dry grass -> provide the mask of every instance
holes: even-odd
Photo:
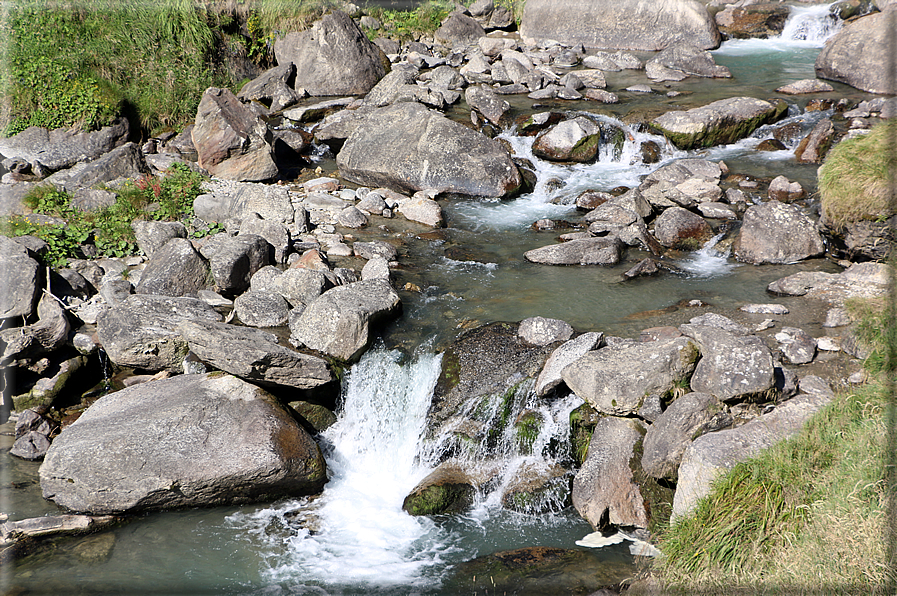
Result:
[[[897,167],[897,122],[891,121],[875,126],[868,135],[842,141],[832,149],[818,175],[823,217],[830,226],[838,228],[849,222],[865,219],[877,220],[887,218],[897,213],[897,198],[895,188],[895,171]]]

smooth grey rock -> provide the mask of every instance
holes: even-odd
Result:
[[[399,213],[409,220],[433,227],[442,227],[444,224],[443,212],[439,204],[434,200],[418,192],[409,200],[398,205],[397,209]]]
[[[125,143],[130,133],[130,126],[127,118],[118,118],[110,125],[98,131],[84,132],[76,128],[57,129],[49,132],[44,129],[32,127],[4,141],[0,147],[0,154],[9,157],[20,155],[33,164],[38,164],[40,169],[55,171],[71,167],[82,161],[92,161]]]
[[[136,294],[151,294],[176,297],[192,294],[205,287],[209,279],[209,265],[194,248],[190,240],[176,237],[171,239],[153,253],[141,275],[140,280],[135,290]]]
[[[773,103],[748,97],[734,97],[716,101],[704,106],[684,111],[670,111],[652,121],[651,125],[657,129],[680,149],[689,149],[729,143],[748,135],[760,126],[778,119],[786,110],[785,102]]]
[[[274,51],[278,64],[294,63],[296,67],[295,86],[305,89],[308,94],[314,96],[359,95],[367,93],[388,72],[388,62],[380,49],[370,41],[350,17],[340,10],[334,10],[304,31],[290,33],[274,42]]]
[[[342,226],[349,228],[355,229],[363,227],[368,224],[368,219],[366,215],[354,206],[349,206],[340,211],[337,216],[337,223]]]
[[[671,69],[676,69],[690,75],[714,78],[731,78],[731,73],[727,67],[717,65],[714,60],[712,54],[704,49],[698,47],[687,41],[679,41],[668,46],[652,58],[648,64],[655,63]]]
[[[111,279],[103,284],[100,290],[100,294],[107,304],[114,304],[124,301],[129,296],[134,293],[134,287],[128,279]]]
[[[146,221],[136,220],[131,223],[131,227],[134,231],[136,240],[139,247],[147,257],[151,257],[153,252],[174,238],[187,238],[187,233],[186,228],[182,222],[172,222]]]
[[[534,263],[552,265],[616,265],[620,259],[621,242],[617,237],[598,237],[594,238],[582,239],[547,246],[527,251],[523,256],[529,261]]]
[[[601,138],[601,131],[598,125],[591,119],[581,116],[560,123],[550,128],[538,136],[534,142],[532,148],[534,155],[554,161],[564,161],[587,162],[592,160],[596,157]]]
[[[805,215],[795,206],[774,201],[765,203],[749,207],[743,217],[743,222],[740,233],[734,244],[734,255],[738,260],[756,265],[768,263],[779,264],[791,263],[823,254],[826,249],[816,224]]]
[[[269,386],[280,386],[301,389],[311,389],[331,382],[334,378],[326,361],[318,357],[296,351],[278,344],[276,337],[270,333],[256,329],[203,320],[192,320],[179,323],[178,330],[187,342],[191,351],[202,360],[214,367],[254,383]]]
[[[499,143],[416,103],[400,103],[372,111],[350,136],[337,156],[337,162],[342,178],[371,187],[385,186],[405,192],[427,190],[493,197],[505,196],[517,190],[522,182],[519,172],[505,149]]]
[[[28,433],[16,439],[9,452],[12,455],[19,458],[32,461],[43,459],[50,446],[50,441],[46,434],[34,431],[29,431]]]
[[[345,361],[352,361],[361,355],[372,339],[372,328],[381,322],[398,314],[402,303],[399,296],[387,281],[378,279],[358,282],[330,289],[309,304],[291,330],[291,336],[306,346]]]
[[[720,328],[694,324],[686,324],[679,327],[682,333],[692,338],[700,345],[701,357],[696,366],[690,382],[692,391],[711,394],[723,401],[743,400],[755,396],[764,396],[774,388],[774,366],[771,353],[761,338],[750,335],[736,335]]]
[[[72,193],[79,189],[89,187],[121,178],[137,178],[150,171],[139,148],[135,143],[125,143],[93,161],[86,164],[75,173],[74,169],[71,174],[59,178],[66,191]]]
[[[751,334],[748,329],[729,318],[719,314],[710,312],[694,317],[689,320],[689,324],[695,326],[703,326],[721,329],[735,335],[741,336]]]
[[[545,346],[558,341],[565,341],[569,340],[574,331],[572,327],[564,321],[556,319],[550,319],[542,317],[533,317],[521,321],[518,330],[518,336],[524,343],[534,346]]]
[[[364,99],[364,105],[371,106],[377,108],[383,107],[394,103],[399,95],[402,87],[405,85],[414,83],[417,77],[417,68],[412,71],[397,69],[385,75],[367,94]]]
[[[725,407],[714,396],[704,393],[688,393],[672,402],[648,429],[643,443],[642,466],[645,473],[657,478],[665,478],[676,480],[679,466],[683,454],[688,445],[697,437],[709,431],[719,430],[719,424],[731,423],[731,419],[725,412]]]
[[[353,246],[355,255],[364,259],[371,259],[379,255],[388,261],[394,261],[397,257],[397,249],[391,244],[384,241],[374,241],[370,242],[356,242]]]
[[[720,36],[713,19],[703,4],[689,0],[676,0],[660,3],[647,3],[628,0],[622,2],[577,0],[561,3],[545,0],[528,0],[525,6],[520,26],[522,38],[532,38],[537,42],[555,40],[570,44],[582,43],[585,47],[594,48],[653,51],[660,50],[683,37],[703,49],[713,49],[719,46]]]
[[[832,86],[824,82],[817,79],[804,79],[777,88],[775,92],[792,95],[830,92],[834,90]]]
[[[811,416],[829,402],[831,398],[812,395],[799,395],[775,407],[772,412],[762,415],[739,427],[706,434],[693,441],[685,451],[678,472],[678,483],[673,503],[672,520],[689,515],[694,509],[699,499],[707,495],[714,480],[737,463],[748,459],[781,440],[797,433]]]
[[[598,411],[613,415],[627,415],[637,412],[646,396],[652,394],[662,395],[671,390],[676,383],[686,378],[695,368],[695,363],[699,356],[698,347],[690,338],[681,337],[669,341],[644,343],[618,347],[608,346],[586,354],[562,370],[562,378],[570,389]]]
[[[247,291],[234,299],[234,308],[236,315],[243,324],[253,327],[277,327],[287,323],[289,310],[287,302],[281,295],[271,292]]]
[[[104,350],[112,362],[119,366],[139,368],[151,371],[168,370],[178,372],[188,348],[186,342],[177,331],[177,325],[182,321],[196,318],[220,322],[222,316],[204,302],[191,298],[176,298],[148,295],[132,295],[120,304],[112,305],[97,316],[97,333]]]
[[[201,219],[208,222],[223,222],[232,218],[243,219],[245,212],[256,213],[265,220],[276,221],[286,224],[292,223],[294,219],[294,209],[287,189],[282,186],[252,183],[242,183],[220,187],[207,194],[198,196],[194,202],[194,213]]]
[[[806,364],[810,362],[814,359],[816,352],[816,340],[811,336],[801,329],[793,327],[783,327],[775,336],[783,355],[792,364]]]
[[[564,368],[591,350],[597,349],[600,345],[604,336],[602,332],[589,332],[567,341],[552,352],[545,364],[536,381],[535,392],[537,396],[544,396],[564,381],[561,374]]]
[[[834,80],[871,93],[897,94],[897,78],[893,61],[887,58],[893,54],[894,10],[888,10],[879,13],[867,15],[845,25],[845,27],[828,40],[816,59],[815,66],[816,76],[823,79]]]
[[[644,425],[638,420],[612,417],[603,417],[596,424],[584,463],[574,478],[572,496],[573,506],[594,528],[606,523],[615,526],[647,528],[651,514],[646,509],[645,501],[634,478],[630,463],[634,456],[635,446],[644,436]]]
[[[681,250],[698,250],[709,240],[713,237],[713,231],[709,224],[701,217],[686,209],[679,207],[672,207],[663,211],[657,218],[654,225],[654,236],[660,244],[668,248],[673,248]]]
[[[319,492],[326,481],[325,462],[318,446],[273,397],[261,389],[222,372],[203,375],[184,375],[140,384],[102,397],[55,439],[39,471],[43,496],[70,510],[94,513],[115,513],[144,510],[246,503],[286,496],[298,496]]]
[[[485,35],[485,31],[481,25],[471,17],[458,12],[452,12],[445,20],[439,28],[434,34],[434,40],[450,48],[473,45],[477,43],[479,39]]]
[[[384,279],[390,281],[390,272],[388,262],[383,257],[375,256],[364,265],[361,272],[361,280]]]
[[[777,304],[749,304],[740,306],[738,310],[752,314],[763,314],[784,315],[789,313],[790,311],[787,307]]]
[[[209,239],[200,249],[200,253],[209,260],[211,272],[215,285],[215,291],[228,294],[236,294],[241,292],[249,286],[252,275],[261,268],[270,264],[269,251],[269,244],[260,236],[247,234],[233,237],[223,234],[219,234]]]

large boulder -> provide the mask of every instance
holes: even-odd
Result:
[[[562,383],[563,379],[561,373],[564,368],[590,351],[598,348],[604,337],[602,332],[589,332],[567,341],[553,351],[544,366],[537,379],[535,390],[537,396],[543,396]]]
[[[417,103],[403,102],[372,111],[352,133],[337,156],[337,163],[342,177],[356,183],[373,187],[383,186],[406,192],[429,190],[478,196],[501,197],[517,191],[522,182],[520,174],[505,148],[499,143]]]
[[[367,347],[372,339],[372,327],[398,314],[402,301],[387,280],[375,279],[352,283],[330,289],[310,303],[297,320],[290,325],[292,337],[308,347],[345,361],[357,359]]]
[[[137,385],[102,397],[55,439],[39,471],[43,496],[70,510],[100,514],[131,512],[141,510],[243,503],[319,492],[326,481],[325,461],[316,443],[270,394],[231,375],[212,373],[204,375],[184,375]]]
[[[40,290],[39,264],[29,256],[28,249],[6,236],[0,236],[0,273],[4,282],[4,289],[0,294],[0,319],[16,317],[29,317],[33,312]]]
[[[212,87],[205,91],[200,101],[191,135],[192,140],[198,154],[199,164],[213,175],[229,180],[242,181],[263,181],[276,176],[278,170],[273,158],[273,153],[270,143],[270,134],[264,121],[241,102],[230,90]]]
[[[808,419],[832,399],[832,395],[818,394],[801,394],[777,406],[774,410],[738,427],[702,435],[692,442],[685,451],[678,472],[678,483],[673,502],[672,518],[687,516],[695,507],[699,499],[709,494],[712,482],[739,462],[747,460],[779,441],[797,433]]]
[[[893,44],[895,24],[897,13],[893,8],[863,17],[848,24],[834,36],[828,40],[816,59],[815,67],[816,77],[838,81],[870,93],[897,94],[897,67],[893,59],[894,49]]]
[[[266,220],[288,224],[294,221],[295,213],[287,188],[275,185],[251,183],[219,185],[212,189],[210,193],[199,195],[194,201],[194,211],[196,216],[207,222],[223,222],[230,218],[244,219],[244,212],[254,213]]]
[[[679,110],[668,112],[652,121],[651,125],[658,130],[680,149],[690,149],[730,143],[748,135],[761,125],[775,121],[787,111],[787,104],[782,102],[771,103],[767,101],[748,97],[735,97],[716,101],[704,106],[684,111]]]
[[[684,39],[703,49],[713,49],[720,45],[720,36],[714,21],[703,4],[693,0],[665,0],[661,2],[644,2],[637,0],[611,1],[572,0],[565,2],[546,0],[528,0],[525,6],[520,27],[522,38],[533,38],[536,42],[552,40],[570,44],[582,43],[585,47],[652,51],[661,50],[677,40]]]
[[[782,32],[790,10],[788,6],[776,3],[761,3],[742,6],[730,5],[715,15],[715,20],[721,34],[729,38],[741,39],[746,38],[765,38],[778,36]]]
[[[81,161],[94,160],[127,141],[130,133],[129,121],[125,118],[120,118],[98,131],[84,132],[76,128],[63,128],[50,131],[39,127],[31,127],[10,138],[0,140],[0,155],[5,158],[20,157],[32,164],[32,169],[42,172],[50,172],[70,167]]]
[[[564,161],[587,162],[595,159],[601,139],[601,130],[595,122],[588,118],[582,116],[559,123],[538,136],[533,144],[532,149],[534,155],[553,161]]]
[[[615,265],[620,261],[621,243],[617,236],[577,239],[530,250],[523,254],[526,260],[534,263],[552,265]]]
[[[301,97],[294,89],[293,84],[295,77],[295,66],[290,62],[267,70],[256,78],[246,83],[239,92],[237,97],[245,101],[254,100],[259,101],[266,105],[272,112],[279,111],[297,102]]]
[[[694,370],[690,383],[692,391],[710,394],[724,401],[737,401],[755,397],[768,397],[770,392],[774,390],[774,365],[771,353],[765,342],[761,338],[751,335],[742,335],[717,327],[698,324],[686,324],[679,327],[682,333],[691,338],[700,346],[701,358]]]
[[[690,338],[680,337],[664,342],[651,342],[633,345],[609,346],[587,353],[562,370],[562,378],[569,388],[598,411],[613,415],[627,415],[636,413],[649,395],[662,396],[672,391],[676,385],[687,379],[695,367],[699,354],[697,345]]]
[[[738,260],[753,264],[762,264],[766,263],[779,264],[791,263],[823,254],[825,246],[816,224],[800,211],[796,206],[775,201],[749,207],[744,214],[742,227],[734,245],[734,254]]]
[[[208,263],[194,248],[190,240],[183,238],[173,238],[160,248],[154,251],[141,275],[136,290],[137,294],[152,294],[177,297],[192,294],[206,286],[210,271]]]
[[[184,320],[197,319],[220,321],[222,316],[204,302],[191,298],[177,298],[149,295],[132,295],[125,300],[106,309],[97,316],[97,332],[99,340],[110,360],[118,366],[138,368],[153,371],[166,369],[178,372],[182,370],[182,362],[188,350],[187,342],[177,330],[178,324]]]
[[[209,260],[211,273],[214,280],[216,291],[231,294],[238,294],[249,287],[252,275],[260,269],[270,264],[270,245],[260,236],[250,234],[240,235],[233,237],[226,234],[219,234],[209,239],[200,249],[200,253]]]
[[[355,22],[342,11],[335,10],[314,23],[309,30],[290,33],[275,42],[274,51],[278,65],[292,63],[296,65],[295,87],[304,89],[311,96],[360,95],[367,93],[388,71],[388,62],[380,49],[367,38]]]
[[[79,189],[87,188],[121,178],[128,178],[135,179],[149,172],[149,168],[139,147],[135,144],[129,142],[115,148],[79,169],[68,172],[59,172],[56,176],[67,192],[74,192]]]
[[[299,389],[310,389],[331,382],[334,378],[326,361],[316,356],[301,353],[278,344],[276,336],[261,330],[202,319],[182,321],[178,326],[178,331],[187,342],[191,351],[200,359],[221,370],[262,385],[291,387]]]

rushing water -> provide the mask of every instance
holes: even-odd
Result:
[[[627,137],[620,155],[605,150],[596,163],[576,165],[549,163],[532,155],[531,140],[506,130],[501,136],[518,156],[531,161],[539,178],[534,192],[507,202],[460,198],[442,201],[448,225],[443,231],[399,234],[401,267],[394,272],[397,288],[411,282],[422,290],[403,294],[404,316],[384,331],[384,344],[368,352],[345,378],[337,423],[320,437],[331,479],[320,497],[255,506],[155,513],[100,536],[60,543],[54,551],[28,559],[0,579],[40,593],[118,592],[268,594],[439,594],[453,564],[496,551],[535,545],[568,547],[592,529],[573,510],[546,516],[515,513],[500,507],[501,490],[521,468],[551,464],[544,447],[567,432],[568,413],[580,403],[575,396],[545,404],[524,391],[515,407],[535,411],[545,422],[531,449],[523,453],[510,437],[502,444],[501,480],[492,491],[479,495],[475,508],[465,516],[413,518],[401,510],[403,498],[433,467],[441,442],[420,440],[440,361],[437,350],[457,335],[459,328],[494,321],[516,321],[535,315],[564,319],[580,331],[596,330],[630,337],[658,321],[674,325],[702,312],[676,306],[697,298],[717,312],[729,312],[742,303],[769,301],[764,289],[770,281],[798,270],[835,270],[825,259],[796,265],[755,267],[737,264],[728,253],[722,231],[703,250],[671,257],[683,274],[622,283],[620,273],[646,255],[628,248],[626,262],[613,269],[537,266],[523,260],[524,251],[555,242],[556,233],[538,233],[529,226],[540,218],[577,220],[576,208],[564,203],[586,189],[606,190],[637,184],[642,176],[675,159],[699,156],[726,162],[732,172],[758,178],[783,174],[811,189],[815,186],[815,166],[795,164],[791,151],[757,153],[755,146],[772,133],[768,127],[733,145],[686,153],[623,123],[633,113],[689,107],[736,94],[768,98],[779,85],[814,76],[813,61],[826,36],[836,29],[825,6],[796,7],[781,39],[727,41],[713,56],[733,72],[733,80],[690,79],[669,87],[685,93],[674,99],[658,93],[642,96],[622,91],[628,85],[644,82],[644,72],[608,73],[609,88],[621,96],[621,104],[597,107],[585,102],[549,103],[544,108],[587,111],[593,117],[623,128]],[[56,511],[39,497],[35,464],[13,460],[3,451],[0,505],[17,519]],[[622,578],[632,569],[628,550],[609,547],[603,555]],[[807,130],[825,113],[803,113],[804,100],[795,97],[789,118]],[[662,148],[660,164],[643,165],[637,148],[643,140],[655,140]],[[375,227],[355,234],[358,239],[383,238],[395,242],[401,225],[387,220],[384,231]],[[833,97],[865,97],[837,83]],[[807,308],[800,299],[779,299],[796,313]],[[534,111],[528,100],[512,99],[517,111]],[[819,324],[809,313],[808,325]]]

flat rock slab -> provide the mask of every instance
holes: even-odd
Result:
[[[787,106],[784,102],[771,103],[763,100],[747,97],[736,97],[717,101],[707,105],[685,111],[676,111],[668,112],[652,121],[651,125],[657,129],[680,149],[692,149],[698,147],[706,147],[733,142],[748,135],[761,125],[775,121],[785,113]]]
[[[528,251],[523,255],[527,260],[534,263],[550,265],[615,265],[620,261],[621,241],[615,237],[598,237],[572,240],[567,242],[546,246]]]
[[[325,462],[318,446],[274,398],[259,388],[224,373],[185,375],[144,383],[102,397],[55,439],[39,471],[43,496],[68,509],[93,514],[111,514],[153,509],[245,503],[318,492],[326,481]]]
[[[807,271],[794,274],[772,282],[766,289],[770,292],[778,295],[797,296],[806,296],[810,298],[819,299],[841,306],[850,298],[872,298],[887,295],[891,286],[891,268],[885,263],[866,262],[853,264],[846,270],[840,273],[813,272]]]
[[[795,206],[773,201],[749,207],[744,214],[742,227],[734,246],[734,254],[738,260],[752,264],[786,264],[821,255],[825,249],[824,242],[816,224]]]
[[[182,322],[177,329],[186,340],[190,349],[198,358],[215,367],[250,381],[264,385],[292,387],[299,389],[310,389],[331,382],[334,378],[327,362],[320,357],[301,353],[278,344],[275,335],[260,330],[211,321],[195,320]]]
[[[695,368],[690,383],[693,391],[710,394],[722,400],[736,400],[764,394],[774,387],[774,366],[770,350],[761,338],[750,335],[737,335],[720,328],[696,324],[685,324],[679,328],[682,333],[694,339],[700,346],[702,357]]]

